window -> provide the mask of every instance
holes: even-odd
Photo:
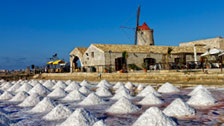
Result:
[[[91,52],[91,57],[94,58],[94,52]]]

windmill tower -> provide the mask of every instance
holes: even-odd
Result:
[[[144,24],[142,26],[138,26],[137,35],[137,45],[154,45],[154,44],[153,29],[150,29],[146,23],[144,21]]]

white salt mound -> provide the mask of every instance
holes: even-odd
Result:
[[[22,86],[21,84],[17,83],[14,84],[14,85],[10,87],[7,91],[14,92]]]
[[[175,126],[177,125],[172,119],[167,116],[160,110],[158,110],[160,109],[156,107],[152,107],[148,109],[134,122],[135,123],[131,126],[146,126],[144,125],[151,126]]]
[[[58,120],[65,119],[71,115],[72,113],[72,111],[68,108],[65,106],[61,104],[58,105],[54,108],[46,115],[43,117],[43,119],[48,120]]]
[[[34,108],[30,110],[30,112],[35,113],[39,113],[48,112],[52,110],[55,106],[55,103],[49,98],[45,97],[44,99],[37,104]]]
[[[90,91],[87,87],[83,86],[79,89],[80,92],[86,95],[90,94],[92,91]]]
[[[108,97],[112,96],[112,93],[106,88],[97,88],[96,90],[96,94],[99,96],[104,97]]]
[[[127,89],[132,90],[134,88],[134,84],[130,82],[127,82],[125,85],[125,86]]]
[[[69,101],[70,102],[83,100],[85,97],[86,96],[77,90],[74,90],[67,95],[67,96],[60,100],[65,101]]]
[[[77,108],[61,125],[62,126],[92,126],[96,121],[97,123],[98,119],[88,111],[82,108]]]
[[[191,97],[187,102],[189,105],[198,106],[210,106],[215,104],[216,103],[216,99],[210,94],[212,93],[209,93],[206,91],[202,89],[200,90],[199,90],[192,96]]]
[[[12,85],[13,87],[13,84],[9,82],[5,83],[1,88],[3,90],[8,90]]]
[[[104,120],[100,120],[95,123],[94,124],[93,126],[108,126],[102,121]]]
[[[93,86],[86,80],[83,80],[80,84],[82,86],[89,87]]]
[[[75,90],[78,90],[81,86],[76,82],[73,82],[69,84],[65,89],[65,91],[69,91],[68,92]]]
[[[110,108],[106,110],[108,113],[117,113],[121,114],[132,113],[137,112],[139,109],[140,111],[140,109],[125,97],[121,97],[118,101],[113,104]]]
[[[0,100],[7,100],[11,99],[14,95],[7,91],[3,91],[5,92],[0,96]]]
[[[152,86],[149,85],[141,91],[137,96],[142,97],[147,96],[147,95],[152,93],[156,96],[159,97],[162,95],[158,93]]]
[[[193,91],[192,91],[187,95],[192,96],[195,94],[196,94],[197,91],[202,90],[205,92],[209,93],[210,94],[211,94],[209,90],[208,92],[208,89],[205,87],[201,85],[200,85],[196,87],[195,87]]]
[[[137,88],[137,91],[142,91],[145,87],[145,85],[141,84],[139,84]]]
[[[119,87],[115,92],[115,93],[119,93],[121,91],[127,91],[125,92],[130,93],[130,90],[128,89],[123,85]]]
[[[35,94],[32,94],[26,98],[23,102],[18,105],[18,106],[23,107],[30,107],[34,106],[40,102],[40,100],[41,100],[39,95],[34,93]]]
[[[43,85],[44,86],[49,89],[53,89],[52,88],[55,84],[51,81],[47,80],[49,81],[44,82]]]
[[[102,80],[98,83],[97,87],[105,87],[110,88],[111,86],[111,84],[106,80]]]
[[[79,105],[95,105],[107,103],[105,101],[94,93],[92,93],[88,95],[84,100],[79,103]]]
[[[0,126],[10,126],[10,122],[11,123],[10,119],[9,119],[4,115],[0,113]]]
[[[144,105],[157,105],[165,103],[152,93],[150,93],[147,95],[139,102],[137,103]]]
[[[68,94],[64,91],[65,90],[59,87],[55,89],[54,90],[46,96],[49,96],[47,97],[54,98],[61,98],[66,96]]]
[[[180,98],[178,98],[176,99],[166,107],[163,111],[167,116],[176,117],[182,117],[186,116],[184,117],[194,116],[195,114],[196,113],[194,108],[190,107],[187,103],[183,102]]]
[[[21,87],[16,90],[16,92],[20,92],[23,91],[28,92],[34,87],[32,85],[28,83],[24,83]]]
[[[71,81],[73,80],[67,80],[65,83],[68,85],[73,82]]]
[[[121,82],[117,82],[113,87],[113,89],[119,89],[121,87],[119,86],[123,86],[125,85]]]
[[[37,83],[39,84],[37,84],[27,93],[31,94],[36,93],[42,96],[46,96],[50,91],[50,90],[46,88],[46,87],[41,84]]]
[[[17,93],[13,98],[8,101],[15,102],[21,102],[26,99],[29,95],[27,92],[22,91],[22,92]]]
[[[65,89],[67,87],[66,83],[62,82],[64,81],[59,81],[55,84],[56,85],[51,88],[54,89],[55,89],[59,87]]]
[[[158,90],[158,92],[163,93],[173,93],[181,91],[180,90],[171,84],[167,82],[161,86]]]
[[[125,97],[129,99],[135,98],[133,97],[125,90],[120,90],[119,92],[115,92],[117,93],[110,99],[120,99],[121,97]]]

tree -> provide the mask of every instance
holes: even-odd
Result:
[[[125,50],[123,53],[122,51],[122,57],[123,61],[124,61],[122,65],[123,65],[123,71],[127,72],[127,62],[128,54]]]
[[[174,48],[168,47],[166,61],[167,65],[167,69],[170,69],[169,60],[171,56],[171,51],[172,53],[173,49]]]

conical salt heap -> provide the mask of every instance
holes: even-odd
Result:
[[[90,94],[92,91],[90,91],[87,87],[83,86],[79,89],[80,92],[86,95]]]
[[[157,105],[165,103],[152,93],[150,93],[148,94],[139,102],[137,103],[144,105]]]
[[[94,93],[92,93],[88,95],[84,100],[79,103],[79,105],[95,105],[107,103],[105,101]]]
[[[167,82],[161,86],[158,90],[158,92],[163,93],[175,93],[180,91],[180,90],[171,84]]]
[[[106,88],[101,87],[96,89],[96,94],[99,96],[104,97],[108,97],[112,96],[112,93]]]
[[[74,81],[71,80],[67,80],[65,83],[68,85]]]
[[[0,126],[10,126],[10,122],[11,123],[13,122],[3,114],[0,113]]]
[[[130,90],[128,89],[123,85],[121,85],[115,92],[115,93],[119,93],[121,91],[127,91],[125,92],[130,93]]]
[[[151,107],[145,111],[134,123],[132,126],[146,126],[144,125],[151,126],[175,126],[177,125],[172,119],[167,116],[160,110],[158,109],[160,108],[155,107]]]
[[[0,96],[0,100],[8,100],[12,98],[13,98],[14,95],[7,91],[3,91],[5,92]]]
[[[61,125],[62,126],[92,126],[96,121],[97,123],[98,119],[88,111],[82,108],[77,108]]]
[[[32,107],[39,103],[41,100],[39,95],[34,93],[35,94],[32,94],[26,98],[23,102],[18,105],[18,106],[23,107]]]
[[[108,126],[102,121],[104,120],[100,120],[96,122],[95,122],[93,126]]]
[[[125,85],[121,82],[117,82],[113,87],[114,90],[115,88],[115,90],[120,88],[120,86],[124,86]]]
[[[65,89],[67,87],[67,83],[66,85],[63,81],[59,81],[55,84],[56,85],[51,88],[54,89],[55,89],[59,87]]]
[[[28,92],[29,94],[36,93],[40,95],[41,96],[46,96],[50,91],[50,90],[46,88],[46,87],[41,84],[37,83],[39,84],[35,84],[37,85],[35,86]]]
[[[61,98],[66,96],[68,94],[64,91],[65,90],[59,87],[55,89],[53,91],[47,95],[47,97],[54,98]]]
[[[85,97],[86,96],[77,90],[74,90],[67,95],[67,96],[60,100],[65,101],[71,102],[83,100]]]
[[[48,112],[52,110],[55,106],[55,103],[49,98],[45,97],[44,99],[37,104],[34,108],[29,111],[32,113],[39,113]]]
[[[44,86],[49,89],[52,89],[54,86],[55,85],[52,81],[48,80],[49,81],[44,82],[43,85]]]
[[[97,88],[101,87],[105,87],[109,89],[111,86],[111,84],[106,80],[101,80],[96,87],[99,87]]]
[[[54,108],[46,115],[43,117],[43,119],[48,120],[58,120],[65,119],[71,115],[72,113],[72,111],[68,108],[65,106],[61,104],[58,105]]]
[[[134,84],[130,82],[127,82],[125,85],[126,88],[130,90],[133,90],[134,86]]]
[[[183,102],[180,98],[178,98],[176,99],[166,107],[163,111],[167,116],[176,117],[190,117],[195,115],[195,113],[196,113],[194,108],[190,107],[187,103]]]
[[[69,91],[68,92],[75,90],[78,90],[81,86],[76,82],[73,82],[69,84],[65,89],[65,91]]]
[[[187,95],[192,96],[198,92],[196,91],[203,90],[204,92],[208,92],[206,93],[211,94],[211,92],[205,87],[201,85],[198,85],[198,86],[193,89],[195,90],[193,90]]]
[[[133,113],[139,111],[140,109],[125,97],[121,97],[118,101],[113,104],[110,108],[106,110],[108,113],[113,113],[122,114]]]
[[[28,83],[24,83],[21,87],[16,90],[16,92],[20,92],[23,91],[28,92],[34,87],[32,85]]]
[[[9,82],[5,83],[1,88],[3,90],[8,90],[12,85],[13,87],[13,84]]]
[[[142,97],[147,96],[147,95],[152,93],[156,96],[159,97],[162,95],[158,93],[152,86],[149,85],[143,89],[137,96]]]
[[[20,83],[15,83],[14,85],[10,87],[7,91],[14,92],[22,86]]]
[[[80,84],[82,86],[89,87],[93,86],[86,80],[83,80]]]
[[[26,99],[29,95],[27,92],[22,91],[22,92],[17,93],[13,98],[8,101],[15,102],[21,102]]]
[[[216,99],[210,94],[212,93],[209,93],[203,89],[200,89],[192,96],[191,97],[187,102],[189,105],[198,106],[210,106],[215,104],[216,103]]]
[[[141,84],[139,84],[137,88],[137,89],[138,92],[142,91],[145,87],[145,85]]]
[[[125,97],[129,99],[135,98],[134,97],[133,98],[127,90],[120,90],[117,92],[116,93],[111,99],[120,99],[121,97]]]

